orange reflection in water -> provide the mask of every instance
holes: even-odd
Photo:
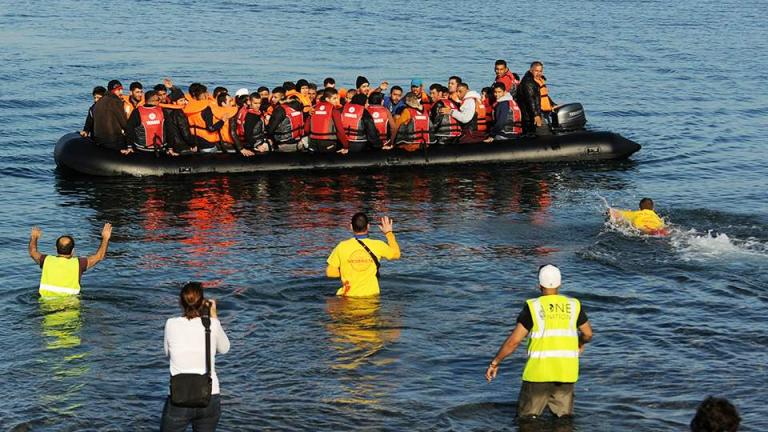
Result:
[[[240,233],[237,229],[237,218],[233,212],[236,201],[230,192],[229,178],[223,177],[214,181],[205,182],[201,181],[195,183],[191,197],[187,202],[187,211],[181,214],[180,218],[186,223],[188,236],[184,237],[180,242],[186,246],[183,250],[185,264],[192,268],[198,269],[200,275],[204,275],[207,281],[206,286],[219,286],[225,277],[237,272],[237,268],[216,267],[220,263],[231,253],[231,248],[237,244],[236,238]],[[217,268],[214,273],[219,279],[209,280],[212,266]]]

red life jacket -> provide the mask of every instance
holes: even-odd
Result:
[[[162,108],[158,106],[149,107],[141,105],[135,108],[138,109],[141,123],[144,129],[144,141],[143,146],[149,149],[162,149],[164,142],[164,137],[163,133],[164,119]]]
[[[235,122],[236,122],[236,134],[240,142],[245,142],[245,128],[244,130],[245,119],[249,111],[251,111],[247,106],[243,105],[239,110],[237,114]]]
[[[522,134],[522,116],[521,111],[518,106],[516,102],[512,99],[512,100],[503,101],[499,103],[508,103],[509,107],[509,114],[507,120],[503,126],[502,131],[507,134],[511,134],[518,135]]]
[[[327,141],[331,140],[335,141],[337,138],[337,133],[334,121],[333,120],[333,114],[335,107],[329,102],[322,101],[315,104],[314,111],[310,118],[310,133],[309,138],[313,140],[320,140]]]
[[[241,143],[244,143],[248,141],[247,137],[245,135],[245,125],[248,114],[253,114],[257,115],[261,117],[262,115],[261,111],[252,109],[246,106],[242,106],[239,110],[235,119],[235,131],[238,138]]]
[[[381,105],[369,105],[366,110],[371,114],[375,126],[379,136],[382,142],[382,144],[386,144],[388,140],[387,131],[388,133],[389,119],[389,110]]]
[[[399,128],[396,140],[398,145],[406,146],[417,144],[421,146],[430,144],[430,139],[429,135],[430,131],[430,123],[428,114],[424,112],[421,112],[411,107],[404,108],[409,112],[410,117],[407,124]]]
[[[284,142],[290,139],[297,140],[303,137],[304,129],[304,119],[302,110],[295,110],[287,104],[281,104],[285,112],[286,120],[289,122],[290,130],[286,130],[284,135],[287,136],[287,139],[278,139],[278,141]]]
[[[435,121],[435,137],[459,137],[461,134],[461,124],[452,115],[448,114],[446,115],[438,115]],[[446,98],[440,100],[444,106],[458,111],[458,105],[450,99]]]
[[[356,104],[348,103],[343,107],[341,118],[345,134],[350,142],[366,142],[366,140],[362,119],[365,108],[364,106]]]

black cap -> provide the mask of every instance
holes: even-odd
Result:
[[[118,87],[123,87],[120,81],[118,80],[112,80],[108,82],[107,89],[110,93],[111,92]]]
[[[356,88],[360,88],[363,84],[370,84],[368,80],[368,79],[363,76],[358,76],[356,82]]]
[[[179,89],[176,87],[172,87],[169,97],[172,102],[176,102],[176,101],[185,97],[184,93]]]

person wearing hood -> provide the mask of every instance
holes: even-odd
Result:
[[[431,131],[432,129],[432,124],[429,118],[429,113],[425,111],[421,103],[421,96],[413,92],[408,92],[405,97],[405,108],[400,115],[395,121],[395,125],[391,142],[399,148],[409,151],[416,151],[420,149],[424,149],[433,143]]]
[[[107,94],[94,104],[93,109],[93,130],[92,135],[94,140],[97,145],[116,150],[122,150],[125,146],[125,140],[124,131],[126,127],[127,119],[124,109],[124,102],[122,96],[123,85],[117,80],[111,80],[107,86]]]
[[[463,128],[463,133],[459,143],[468,143],[481,142],[487,138],[487,125],[485,108],[481,100],[481,96],[477,92],[469,90],[468,84],[461,82],[457,88],[457,95],[461,100],[461,104],[458,110],[448,107],[443,107],[439,112],[443,115],[449,114],[461,123]]]
[[[509,140],[522,134],[522,126],[521,113],[517,104],[506,89],[504,83],[500,82],[495,82],[492,87],[493,93],[496,100],[494,107],[494,122],[490,132],[490,137],[485,140],[485,142],[491,142],[495,140]]]

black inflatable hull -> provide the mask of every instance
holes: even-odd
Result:
[[[432,146],[427,151],[409,152],[398,150],[346,154],[274,153],[262,154],[249,158],[236,154],[198,154],[175,157],[158,157],[153,154],[140,152],[125,156],[115,151],[95,146],[91,140],[82,138],[76,133],[64,135],[56,145],[54,154],[57,165],[63,169],[94,176],[153,176],[208,173],[235,173],[280,171],[342,169],[373,167],[412,166],[487,163],[510,163],[595,161],[626,158],[640,149],[640,145],[615,133],[584,131],[562,135],[523,138],[502,142],[455,145],[451,146]]]

